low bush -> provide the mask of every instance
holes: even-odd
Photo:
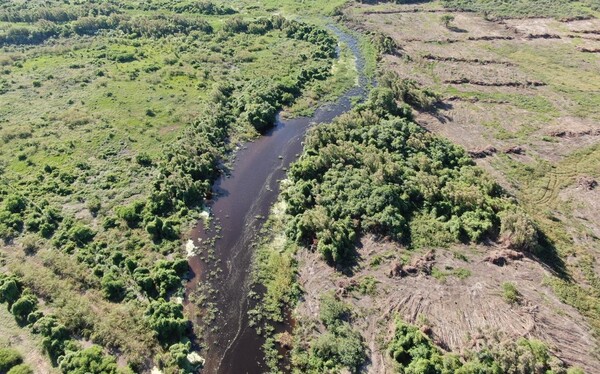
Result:
[[[169,345],[178,342],[188,332],[189,322],[183,315],[183,306],[180,304],[165,301],[163,298],[150,303],[145,313],[149,326],[156,332],[158,340],[165,345]]]
[[[136,201],[125,206],[117,207],[116,212],[117,216],[125,221],[129,227],[134,228],[141,222],[142,218],[142,212],[146,204],[142,201]]]
[[[20,364],[11,368],[7,373],[8,374],[34,374],[34,372],[29,365],[24,364]]]
[[[354,330],[347,324],[341,324],[322,335],[311,345],[307,368],[310,372],[337,372],[343,369],[349,370],[352,373],[356,373],[366,358],[365,347],[360,333]]]
[[[516,304],[520,302],[521,296],[520,292],[519,292],[514,284],[509,282],[506,282],[502,284],[502,295],[507,302],[511,304]]]
[[[102,290],[104,297],[111,301],[116,302],[120,302],[125,297],[126,291],[126,287],[124,281],[116,274],[109,272],[102,277],[101,284]]]
[[[32,325],[32,333],[39,334],[42,336],[42,345],[45,351],[53,361],[53,363],[57,363],[58,358],[64,354],[70,338],[70,334],[66,327],[58,321],[58,319],[54,316],[50,315],[41,317]]]
[[[31,293],[23,292],[22,296],[13,303],[11,307],[11,312],[14,316],[17,323],[21,326],[28,324],[28,316],[37,309],[38,300],[36,296],[32,295]]]
[[[60,363],[59,367],[64,374],[86,374],[91,373],[114,374],[118,373],[116,361],[113,357],[105,355],[101,347],[96,345],[82,350],[67,351]]]
[[[390,356],[396,363],[399,372],[409,374],[425,373],[438,374],[513,373],[518,374],[541,373],[565,373],[565,368],[561,361],[551,356],[546,345],[539,341],[531,339],[521,339],[517,341],[506,340],[502,342],[495,340],[486,341],[484,347],[478,351],[467,352],[461,360],[457,355],[442,352],[433,342],[416,327],[397,320],[394,335],[388,345],[388,352]]]
[[[424,110],[431,109],[434,105],[440,101],[439,95],[429,89],[421,87],[417,82],[413,80],[400,78],[396,72],[392,71],[387,71],[380,77],[380,86],[391,89],[395,97],[407,104],[417,109]]]
[[[22,363],[23,360],[21,354],[17,350],[10,348],[0,348],[0,372],[7,372],[12,368]]]
[[[21,295],[22,288],[22,284],[20,280],[16,277],[11,275],[5,274],[0,274],[0,303],[7,302],[9,310],[13,303],[18,300]]]
[[[320,300],[320,318],[325,326],[327,331],[308,343],[308,348],[304,343],[300,346],[295,346],[292,357],[293,363],[300,371],[313,373],[322,372],[338,372],[349,371],[353,373],[358,372],[366,358],[366,349],[361,334],[352,328],[348,321],[351,313],[349,306],[335,298],[334,294],[326,294]]]
[[[538,231],[530,217],[522,211],[516,209],[504,212],[500,216],[501,220],[500,237],[501,240],[507,247],[520,250],[531,251],[538,245]]]
[[[197,363],[192,363],[188,357],[190,353],[191,349],[191,345],[190,341],[185,343],[177,343],[170,346],[169,348],[167,357],[165,361],[165,366],[170,367],[177,368],[178,372],[182,374],[188,374],[197,373],[200,369],[201,364]]]
[[[330,294],[324,294],[320,301],[320,305],[319,314],[320,319],[326,327],[332,327],[344,321],[347,321],[350,315],[350,307],[345,303],[337,299],[334,295]]]

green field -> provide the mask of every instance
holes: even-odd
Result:
[[[176,355],[191,350],[185,342],[191,330],[179,304],[171,301],[182,295],[187,264],[181,238],[195,220],[222,162],[226,162],[239,142],[254,138],[272,124],[277,111],[299,101],[293,112],[306,112],[318,101],[331,100],[353,84],[355,75],[348,57],[335,58],[336,38],[313,22],[276,16],[273,4],[257,5],[159,1],[148,2],[118,1],[96,4],[84,2],[6,2],[0,2],[0,142],[0,229],[2,265],[2,297],[22,327],[31,331],[32,344],[41,341],[49,361],[64,372],[74,372],[86,360],[97,360],[105,372],[146,370],[155,365],[168,372],[191,370],[192,364]],[[105,351],[89,348],[88,342],[100,345]],[[20,318],[15,307],[27,305]],[[106,357],[106,353],[119,358],[120,363]]]

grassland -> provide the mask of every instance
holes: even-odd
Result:
[[[289,113],[307,112],[315,102],[331,100],[355,83],[351,57],[335,58],[336,41],[323,26],[319,8],[305,14],[307,23],[274,16],[296,3],[277,4],[150,1],[119,1],[106,4],[0,1],[1,38],[0,77],[0,189],[2,254],[1,297],[17,317],[16,305],[27,305],[36,316],[21,321],[24,343],[14,345],[19,350],[30,349],[42,363],[28,362],[37,368],[57,366],[59,357],[68,356],[57,370],[70,373],[80,362],[97,360],[109,372],[149,371],[154,365],[166,372],[193,371],[196,367],[189,360],[191,329],[179,303],[187,270],[182,239],[197,217],[213,181],[239,142],[254,138],[271,125],[276,111],[297,102]],[[8,337],[18,334],[12,324],[2,324],[0,332]],[[36,346],[41,338],[50,345]],[[44,330],[46,325],[55,325],[56,330]]]

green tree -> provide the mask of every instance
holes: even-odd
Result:
[[[451,23],[455,20],[455,16],[449,14],[445,14],[440,17],[440,20],[445,27],[448,28],[449,28]]]
[[[173,343],[179,341],[187,331],[189,322],[183,315],[183,305],[166,301],[163,298],[150,303],[145,314],[150,327],[157,333],[158,340],[165,344]]]

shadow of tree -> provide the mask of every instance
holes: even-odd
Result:
[[[468,31],[466,30],[453,25],[449,25],[448,27],[447,25],[447,29],[452,32],[457,33],[468,33]]]
[[[572,281],[572,279],[566,268],[566,264],[560,256],[554,244],[543,232],[538,232],[538,238],[539,244],[528,257],[540,264],[554,275],[566,281]]]

